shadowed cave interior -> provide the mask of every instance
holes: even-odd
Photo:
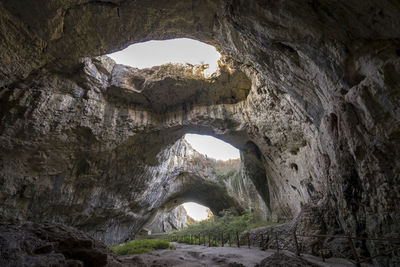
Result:
[[[297,1],[146,1],[23,1],[1,0],[0,6],[0,231],[2,255],[0,265],[17,266],[24,262],[45,266],[69,264],[78,261],[88,266],[118,266],[118,261],[105,247],[130,240],[153,218],[187,201],[197,201],[215,212],[232,207],[241,212],[257,206],[265,218],[274,221],[285,219],[284,231],[298,231],[305,234],[350,235],[366,238],[398,238],[400,230],[398,207],[400,203],[400,93],[400,4],[395,0]],[[166,40],[176,38],[189,38],[214,46],[221,55],[218,73],[204,77],[202,66],[168,64],[141,69],[119,64],[105,55],[122,50],[132,44],[153,40]],[[216,163],[195,151],[183,138],[188,133],[214,136],[240,149],[239,174],[221,183],[213,172]],[[381,241],[370,240],[355,242],[356,249],[365,259],[387,249]],[[395,266],[400,264],[399,250],[369,261],[376,266]],[[332,251],[351,254],[348,243],[321,238],[319,242]],[[313,245],[304,241],[305,253],[318,254]]]

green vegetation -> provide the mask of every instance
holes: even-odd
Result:
[[[213,169],[214,175],[215,173],[216,178],[220,183],[224,183],[226,181],[231,177],[238,176],[240,176],[240,174],[239,170],[237,170],[230,168],[226,166],[218,166]]]
[[[138,254],[151,252],[151,251],[159,249],[177,249],[171,244],[170,244],[168,240],[160,239],[147,239],[143,240],[136,240],[116,246],[112,247],[111,248],[112,251],[119,255]]]
[[[222,184],[224,184],[227,180],[231,178],[235,179],[235,177],[241,177],[240,172],[240,159],[234,159],[232,160],[223,161],[219,160],[214,160],[212,163],[213,168],[212,170],[218,181]]]
[[[199,240],[197,235],[197,237],[193,236],[179,236],[175,241],[179,243],[194,244],[199,244]],[[203,237],[205,236],[201,237],[200,242],[202,244],[210,244],[210,246],[215,246],[213,247],[221,246],[221,242],[219,241],[213,240],[215,239],[210,240],[206,239],[209,237]]]
[[[207,245],[208,243],[208,236],[210,236],[213,243],[215,239],[220,241],[222,232],[224,236],[224,243],[228,242],[228,236],[230,234],[231,240],[236,239],[236,233],[240,233],[239,234],[248,229],[264,226],[277,224],[272,222],[267,221],[263,221],[252,213],[245,214],[240,216],[236,215],[231,210],[226,210],[221,213],[221,216],[214,216],[207,220],[196,222],[192,224],[185,228],[170,233],[171,236],[178,236],[177,242],[193,244],[198,244],[198,237],[199,235],[207,237]],[[194,236],[197,238],[190,238],[190,236]],[[215,241],[216,245],[219,243]]]

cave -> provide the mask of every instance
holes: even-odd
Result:
[[[399,237],[400,175],[400,5],[396,0],[296,1],[219,0],[199,1],[74,1],[23,1],[1,0],[0,6],[0,203],[1,234],[3,240],[21,239],[17,243],[24,251],[23,234],[7,234],[12,232],[56,229],[49,235],[56,240],[67,235],[68,229],[78,236],[95,244],[100,257],[94,266],[107,265],[103,247],[132,239],[157,212],[188,200],[200,201],[216,211],[232,206],[239,210],[247,208],[235,194],[219,193],[227,188],[204,182],[199,189],[199,197],[193,197],[194,181],[203,181],[211,167],[200,154],[192,153],[182,137],[188,133],[211,135],[231,144],[240,150],[242,181],[254,200],[261,205],[264,216],[272,220],[286,220],[304,233],[345,234],[366,238]],[[205,77],[200,66],[167,64],[143,69],[118,64],[105,55],[119,51],[133,44],[153,40],[166,40],[176,38],[189,38],[214,46],[221,55],[217,74]],[[378,241],[370,240],[355,245],[366,258],[386,249]],[[371,260],[376,266],[396,266],[400,263],[399,250]],[[33,251],[50,251],[44,241],[30,243]],[[12,256],[1,260],[0,265],[21,265]],[[204,193],[213,189],[219,199],[204,198]],[[25,257],[33,261],[43,255]],[[334,246],[349,249],[343,243]],[[63,257],[70,257],[61,249]]]

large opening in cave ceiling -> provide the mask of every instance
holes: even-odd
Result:
[[[163,41],[151,41],[134,44],[123,50],[109,55],[117,64],[113,65],[111,85],[106,92],[107,101],[131,104],[159,114],[171,113],[182,109],[186,112],[196,106],[208,106],[224,104],[230,105],[246,100],[251,88],[251,82],[246,73],[228,64],[221,63],[220,56],[215,47],[192,39],[183,38]],[[224,107],[228,118],[232,109]]]
[[[218,61],[221,56],[215,47],[190,38],[176,38],[178,39],[162,40],[155,40],[133,44],[122,50],[108,55],[110,57],[116,61],[116,63],[135,67],[141,69],[170,63],[177,64],[186,64],[201,65],[203,74],[207,77],[216,72],[218,65]]]
[[[238,149],[227,143],[221,140],[211,136],[206,135],[192,134],[186,134],[185,139],[196,151],[209,157],[218,160],[222,160],[222,161],[238,159],[240,158],[240,153]]]

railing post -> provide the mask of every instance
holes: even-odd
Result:
[[[232,246],[231,242],[230,233],[228,233],[228,238],[229,246],[231,247]]]
[[[278,235],[279,234],[275,233],[276,244],[277,248],[277,252],[279,255],[279,248]]]
[[[323,261],[324,263],[325,261],[325,255],[323,249],[320,250],[321,257]]]
[[[223,248],[224,246],[224,241],[223,230],[221,233],[221,244]]]
[[[237,233],[236,231],[237,243],[237,247],[240,248],[240,244],[238,231]]]
[[[198,238],[199,236],[199,245],[201,245],[201,235],[200,232]]]
[[[211,247],[211,234],[209,233],[208,237],[209,243],[209,247]]]
[[[353,253],[353,255],[356,261],[356,266],[360,267],[361,266],[360,264],[360,260],[358,255],[354,244],[353,241],[352,237],[350,233],[349,234],[348,232],[347,237],[348,240]]]
[[[260,244],[260,248],[263,250],[265,250],[265,248],[263,246],[264,241],[263,234],[261,234]]]
[[[250,233],[247,233],[247,239],[248,247],[250,250]]]
[[[300,256],[300,254],[298,242],[296,232],[296,230],[293,231],[293,236],[295,248],[296,254],[298,256]]]

